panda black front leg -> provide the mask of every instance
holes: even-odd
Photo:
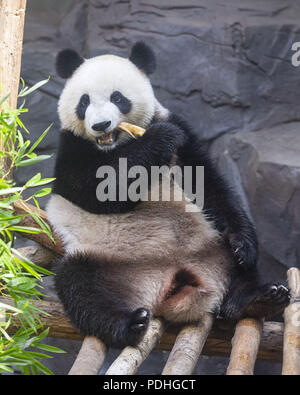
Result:
[[[216,227],[224,236],[229,242],[236,264],[246,270],[256,265],[258,258],[258,245],[256,233],[252,223],[243,209],[238,198],[218,170],[202,145],[203,145],[198,136],[194,133],[186,122],[176,115],[170,115],[169,120],[181,128],[185,132],[186,136],[185,144],[177,150],[181,166],[189,166],[193,169],[192,180],[193,191],[196,191],[196,166],[204,166],[204,211],[209,219],[214,222]]]
[[[125,156],[128,162],[128,167],[139,165],[145,166],[146,168],[150,170],[152,166],[158,166],[169,165],[172,158],[177,149],[184,144],[186,137],[184,132],[180,127],[168,122],[154,122],[149,127],[143,136],[132,142],[132,144],[122,147],[120,153],[120,157]]]
[[[253,229],[250,229],[250,235],[248,231],[243,231],[230,233],[228,236],[229,241],[236,263],[243,268],[248,269],[255,266],[258,260],[258,242],[255,234]]]
[[[239,198],[231,191],[225,183],[220,182],[219,186],[216,191],[212,192],[216,194],[211,198],[209,190],[211,189],[207,182],[205,184],[205,192],[208,196],[204,204],[204,211],[210,215],[212,219],[219,218],[215,223],[217,228],[224,236],[228,240],[233,256],[234,260],[237,266],[245,270],[248,270],[256,267],[258,260],[258,242],[256,232],[254,226],[244,211],[240,206]],[[218,227],[218,223],[221,218],[224,222],[224,226]]]
[[[135,310],[130,309],[124,301],[124,296],[127,292],[117,277],[116,281],[120,285],[111,284],[111,278],[115,278],[115,273],[109,273],[107,262],[98,257],[80,253],[67,255],[58,261],[55,270],[56,274],[55,279],[55,284],[57,293],[64,307],[66,313],[73,325],[79,329],[84,335],[98,337],[109,347],[121,348],[129,345],[134,346],[138,344],[142,338],[148,326],[150,318],[150,311],[145,308],[139,308]]]

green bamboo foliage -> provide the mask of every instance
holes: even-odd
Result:
[[[13,306],[0,302],[0,373],[13,373],[16,369],[25,374],[53,374],[41,363],[41,359],[52,358],[43,351],[59,353],[64,351],[41,342],[47,336],[49,329],[45,329],[39,317],[39,312],[48,315],[35,306],[35,301],[44,298],[41,284],[44,275],[51,275],[52,273],[45,269],[36,265],[25,257],[16,252],[13,247],[14,238],[17,232],[38,233],[45,233],[54,241],[49,226],[35,213],[25,214],[32,216],[36,223],[36,227],[27,227],[20,225],[20,220],[25,215],[14,215],[13,205],[17,200],[22,199],[35,205],[39,209],[38,198],[51,193],[51,188],[47,186],[54,179],[50,178],[42,178],[41,172],[35,175],[23,185],[16,185],[13,179],[13,172],[20,167],[32,165],[48,159],[51,155],[36,155],[35,150],[47,134],[52,125],[47,128],[35,142],[31,143],[28,130],[21,120],[22,113],[29,111],[24,107],[26,99],[17,110],[10,109],[6,102],[8,96],[0,98],[0,135],[1,145],[0,160],[2,164],[0,172],[0,297],[10,297],[14,302]],[[19,96],[23,98],[45,84],[48,80],[42,81],[30,88],[26,87],[22,79],[22,86]],[[17,332],[11,335],[10,327],[17,318],[20,327]],[[37,191],[30,193],[31,188],[41,187]],[[23,198],[25,190],[27,198]],[[43,352],[37,352],[38,348]]]

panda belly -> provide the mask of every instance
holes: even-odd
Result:
[[[153,255],[161,257],[167,254],[171,250],[178,247],[178,242],[180,238],[179,232],[175,228],[169,218],[156,217],[150,206],[142,204],[138,209],[129,213],[119,214],[100,215],[88,213],[65,199],[58,195],[53,195],[47,209],[49,219],[58,234],[62,237],[67,252],[83,251],[96,253],[100,252],[106,256],[117,257],[124,259],[131,258],[135,260],[143,258],[145,255]],[[161,210],[156,210],[156,214],[161,214]]]
[[[52,195],[47,208],[48,217],[55,230],[61,237],[68,253],[84,252],[107,257],[115,266],[116,288],[119,282],[126,282],[129,291],[124,292],[124,297],[132,309],[147,307],[156,315],[160,315],[173,322],[184,322],[198,320],[204,312],[213,312],[220,304],[228,286],[231,263],[230,258],[221,238],[202,213],[190,213],[185,211],[185,202],[141,202],[134,211],[123,214],[98,215],[89,213],[76,206],[59,195]],[[100,269],[108,274],[110,269],[107,265]]]

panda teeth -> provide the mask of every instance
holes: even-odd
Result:
[[[105,137],[103,138],[98,138],[97,141],[98,144],[108,143],[112,143],[113,141],[113,134],[111,131],[111,134],[110,132],[106,138]]]

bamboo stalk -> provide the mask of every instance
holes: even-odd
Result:
[[[127,347],[123,350],[119,356],[113,363],[107,371],[105,375],[132,375],[136,373],[140,365],[144,361],[155,346],[159,340],[163,332],[164,328],[163,323],[161,319],[156,318],[151,320],[147,331],[142,341],[135,347]]]
[[[1,56],[0,63],[0,98],[10,94],[6,102],[12,109],[16,109],[20,76],[23,36],[25,11],[26,5],[26,0],[0,0],[0,52]],[[0,166],[7,171],[9,168],[9,164],[5,158],[0,158]],[[4,148],[4,142],[0,132],[0,152],[3,152]]]
[[[211,329],[213,322],[213,318],[211,314],[206,314],[201,322],[196,325],[188,325],[183,328],[178,335],[167,362],[163,370],[162,375],[185,375],[192,374],[204,345]]]
[[[87,337],[83,341],[81,348],[77,357],[70,371],[69,370],[69,375],[97,375],[102,366],[104,362],[107,350],[105,344],[101,341],[95,337]]]
[[[288,279],[291,295],[291,301],[289,306],[285,309],[284,316],[285,323],[284,336],[283,359],[283,364],[282,375],[300,375],[300,271],[296,268],[292,268],[287,271]]]
[[[0,51],[1,55],[0,70],[1,96],[4,96],[9,93],[8,103],[11,108],[16,108],[20,75],[22,51],[23,39],[24,23],[26,4],[26,0],[0,0]]]
[[[232,342],[232,349],[230,358],[230,362],[227,371],[227,375],[253,375],[255,363],[261,339],[262,332],[263,328],[263,321],[254,319],[247,318],[238,322]]]

